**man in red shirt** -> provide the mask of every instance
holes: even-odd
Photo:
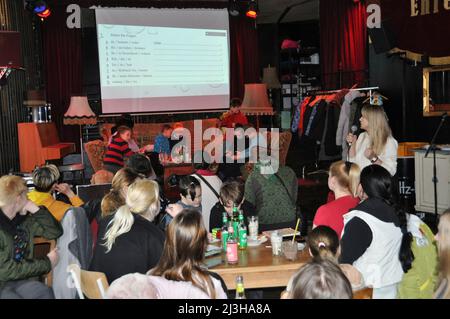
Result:
[[[240,107],[242,103],[242,101],[238,98],[233,98],[230,102],[230,110],[224,113],[221,117],[221,127],[232,128],[234,128],[236,124],[247,125],[248,125],[248,121],[246,116],[240,111]]]

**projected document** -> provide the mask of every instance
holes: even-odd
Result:
[[[229,97],[229,65],[228,28],[218,29],[138,25],[106,24],[97,24],[98,45],[102,101],[104,111],[109,112],[124,112],[122,106],[136,112],[174,110],[185,108],[187,103],[190,109],[207,109],[222,108],[227,105]]]

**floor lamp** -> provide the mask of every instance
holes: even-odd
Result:
[[[82,125],[92,125],[97,123],[96,115],[91,109],[87,100],[87,96],[72,96],[71,98],[69,107],[67,111],[64,115],[63,122],[66,125],[79,125],[80,133],[80,146],[81,162],[84,167],[83,152],[82,127]]]
[[[257,129],[258,131],[260,126],[259,119],[259,115],[268,115],[272,116],[274,113],[272,106],[269,102],[267,94],[267,85],[263,83],[255,83],[251,84],[245,84],[245,92],[243,101],[241,105],[241,112],[247,115],[256,115],[257,119]]]

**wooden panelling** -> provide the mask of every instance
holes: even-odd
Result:
[[[42,55],[40,33],[40,21],[24,9],[23,1],[13,0],[0,0],[0,30],[9,31],[19,31],[21,34],[21,46],[23,66],[25,71],[16,70],[11,73],[4,84],[0,88],[0,175],[13,171],[19,171],[19,155],[18,146],[17,123],[28,121],[28,109],[22,105],[28,90],[41,88],[43,79],[42,74]]]

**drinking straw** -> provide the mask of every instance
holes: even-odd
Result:
[[[296,234],[297,232],[300,220],[300,218],[298,218],[297,221],[295,229],[294,234],[292,241],[292,245],[294,243]]]

